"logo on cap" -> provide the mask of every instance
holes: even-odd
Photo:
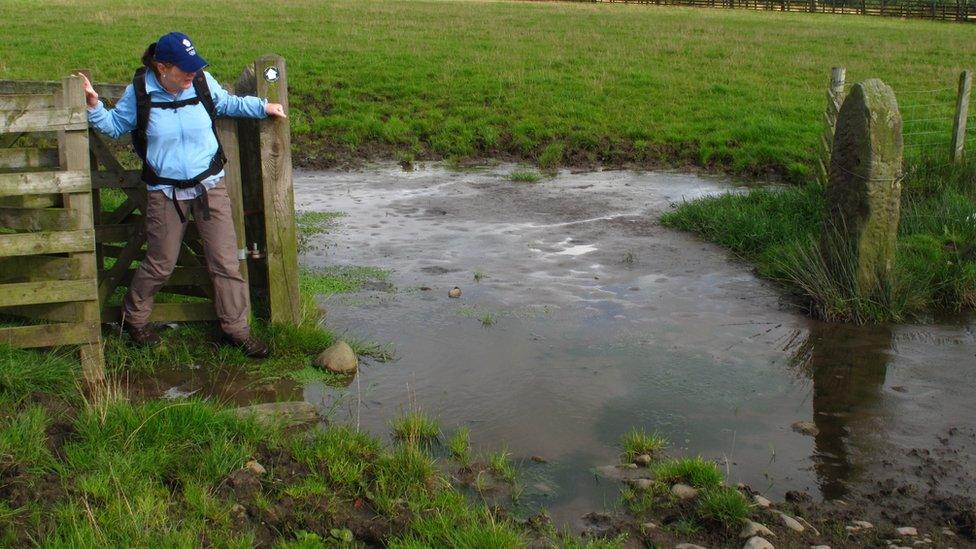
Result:
[[[192,55],[196,55],[196,52],[194,47],[190,41],[189,39],[184,38],[182,41],[183,46],[184,46],[187,53],[192,56]]]

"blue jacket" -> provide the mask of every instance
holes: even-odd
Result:
[[[217,141],[212,130],[210,118],[202,102],[175,109],[151,108],[147,133],[147,162],[160,177],[184,180],[192,178],[208,168],[217,149]],[[119,138],[135,129],[137,113],[135,91],[130,83],[114,109],[108,110],[101,101],[87,112],[90,124],[101,132],[113,138]],[[228,94],[209,73],[204,72],[218,116],[264,118],[266,100],[255,97],[240,97]],[[146,89],[152,102],[178,101],[197,97],[193,86],[176,95],[171,94],[160,85],[153,71],[146,71]],[[197,188],[177,189],[177,199],[184,200],[196,197],[200,192]],[[167,185],[148,186],[149,191],[160,190],[171,198],[174,187]],[[223,175],[223,171],[202,182],[206,188],[212,188]]]

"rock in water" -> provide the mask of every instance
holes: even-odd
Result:
[[[282,423],[286,425],[294,425],[314,422],[319,419],[316,407],[307,402],[301,401],[293,402],[278,402],[258,404],[237,408],[230,411],[240,417],[252,417],[260,424],[267,426]]]
[[[813,422],[807,421],[797,421],[791,426],[794,431],[805,435],[811,436],[815,436],[819,434],[819,430]]]
[[[358,360],[355,353],[348,344],[343,341],[338,341],[318,355],[314,361],[314,365],[318,367],[338,374],[351,375],[356,373],[358,368]]]
[[[743,547],[743,549],[774,549],[774,546],[767,540],[758,536],[750,538]]]
[[[456,286],[450,290],[448,294],[450,298],[457,298],[461,297],[462,293],[460,288]]]
[[[749,520],[747,520],[739,535],[740,539],[744,539],[751,538],[756,536],[775,537],[775,534],[762,524]]]

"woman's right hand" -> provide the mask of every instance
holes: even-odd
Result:
[[[83,82],[84,90],[87,104],[89,108],[95,108],[98,103],[99,97],[88,78],[84,74],[79,72],[74,75],[83,78]]]

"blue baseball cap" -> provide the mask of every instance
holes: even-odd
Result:
[[[207,66],[208,62],[197,53],[195,47],[187,35],[179,32],[170,32],[159,39],[156,44],[154,55],[155,61],[165,63],[173,63],[181,70],[188,73],[194,73]]]

